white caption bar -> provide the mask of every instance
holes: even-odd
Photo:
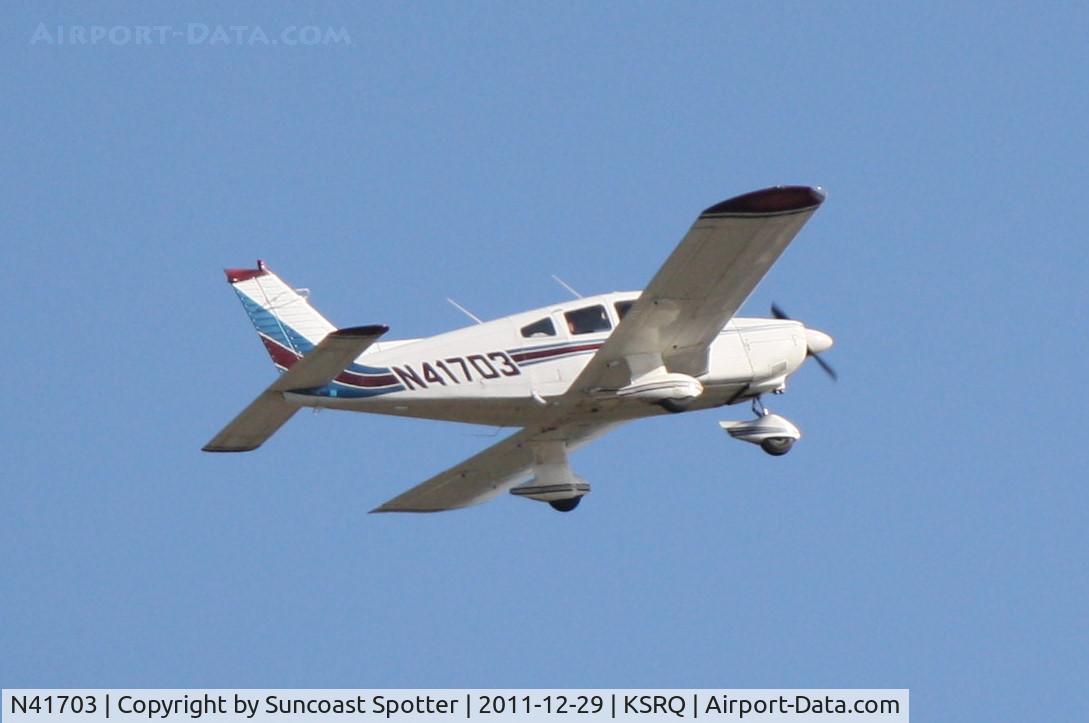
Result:
[[[907,723],[909,719],[909,692],[905,689],[597,689],[575,690],[521,689],[390,689],[386,690],[288,689],[15,689],[3,691],[3,722],[75,722],[202,721],[282,723],[289,721],[387,723],[478,721],[482,723],[524,723],[554,721],[597,723],[613,720],[636,722],[705,720],[709,723],[750,720],[766,723],[817,721],[832,723],[862,721]]]

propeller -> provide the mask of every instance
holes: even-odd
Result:
[[[838,381],[838,375],[832,366],[820,356],[820,353],[830,348],[834,342],[830,336],[817,330],[806,328],[807,356],[813,358],[829,377],[834,381]],[[771,312],[776,319],[785,320],[794,320],[789,316],[776,304],[771,303]]]

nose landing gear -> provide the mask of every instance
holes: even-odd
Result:
[[[743,422],[719,422],[721,427],[736,439],[758,445],[768,454],[774,456],[781,456],[790,451],[794,444],[801,436],[800,430],[786,418],[770,412],[758,397],[753,399],[752,408],[757,419]]]

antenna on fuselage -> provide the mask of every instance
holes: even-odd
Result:
[[[552,273],[551,278],[554,280],[571,293],[578,299],[584,298],[583,295],[576,290],[556,275]]]
[[[483,321],[464,307],[455,301],[451,298],[447,297],[446,299],[449,303],[462,312],[471,319],[478,324],[482,324]]]

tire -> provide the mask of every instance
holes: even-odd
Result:
[[[549,501],[549,505],[554,509],[561,512],[569,512],[574,510],[579,504],[581,500],[581,496]]]
[[[768,454],[774,456],[780,456],[784,455],[790,451],[795,441],[788,437],[772,437],[763,440],[760,444],[761,448]]]

